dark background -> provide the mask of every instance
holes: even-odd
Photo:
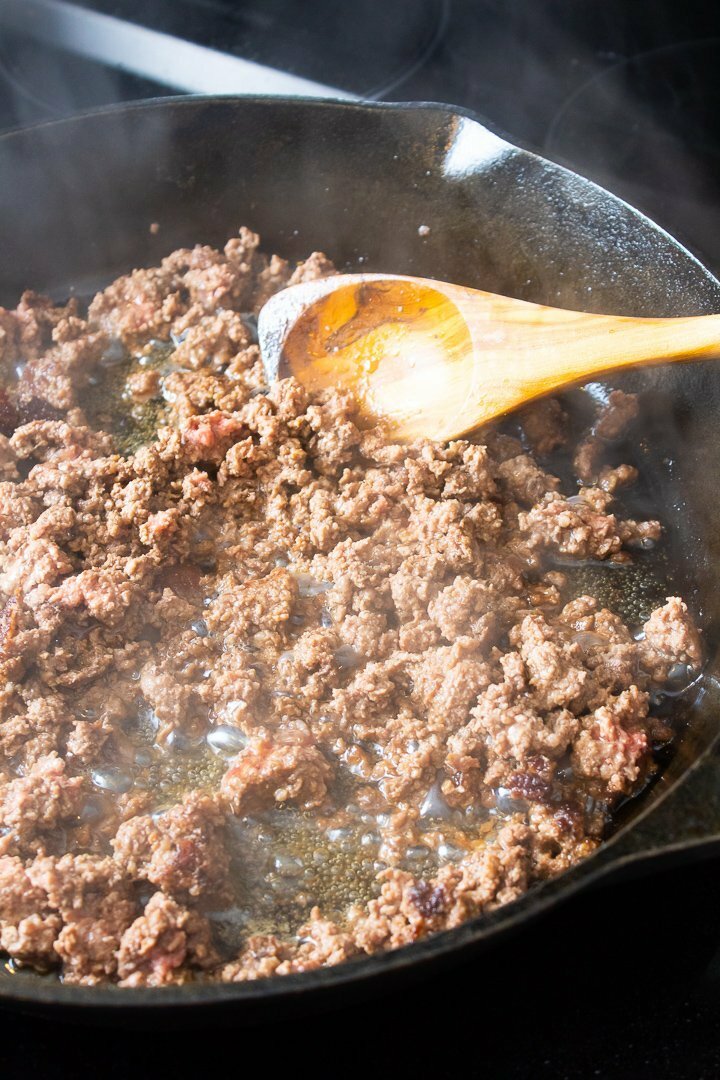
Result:
[[[701,256],[716,272],[720,271],[720,21],[715,0],[247,0],[107,0],[69,4],[52,0],[0,0],[0,130],[130,98],[197,89],[197,78],[211,91],[213,64],[201,63],[196,74],[173,62],[175,41],[184,40],[261,65],[251,77],[239,68],[236,92],[273,90],[271,72],[288,72],[349,94],[389,100],[440,100],[475,109],[494,129],[599,181],[649,213]],[[0,1076],[119,1078],[253,1073],[424,1077],[541,1078],[713,1078],[720,1074],[720,863],[706,860],[601,889],[575,899],[492,951],[393,994],[295,1020],[270,1018],[264,1027],[196,1030],[181,1022],[175,1031],[137,1031],[0,1011]],[[133,46],[125,60],[107,60],[106,41],[124,41],[112,28],[154,30],[158,56],[167,54],[166,75],[139,70]],[[82,14],[111,16],[118,22],[82,24]]]

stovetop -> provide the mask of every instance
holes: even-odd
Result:
[[[115,102],[180,92],[295,93],[390,100],[437,100],[473,109],[497,131],[602,183],[654,217],[720,272],[720,20],[709,0],[371,0],[0,0],[0,131]],[[705,861],[580,897],[490,953],[412,987],[401,995],[282,1025],[281,1039],[269,1028],[218,1034],[97,1032],[0,1012],[0,1067],[4,1076],[114,1077],[205,1074],[219,1053],[244,1071],[260,1049],[268,1055],[270,1076],[309,1066],[321,1076],[374,1071],[412,1077],[569,1078],[716,1077],[720,1072],[720,861]]]
[[[720,267],[720,81],[720,18],[707,0],[460,0],[157,0],[0,0],[0,130],[109,103],[177,92],[295,93],[394,100],[436,100],[468,107],[510,137],[599,181],[653,216],[715,267]]]

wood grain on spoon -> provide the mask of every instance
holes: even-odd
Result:
[[[618,368],[656,361],[701,359],[720,353],[720,315],[665,319],[607,316],[557,309],[442,282],[401,276],[371,274],[336,276],[294,286],[273,296],[261,311],[259,322],[260,343],[266,371],[271,380],[291,374],[311,390],[339,386],[354,390],[368,416],[388,419],[396,437],[443,439],[457,437],[541,395]]]

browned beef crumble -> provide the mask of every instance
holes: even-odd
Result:
[[[220,251],[198,245],[118,280],[93,299],[86,314],[27,292],[14,312],[0,309],[0,616],[0,948],[16,963],[58,969],[67,982],[157,986],[197,978],[244,980],[309,969],[408,943],[506,903],[595,850],[617,801],[640,790],[654,768],[652,748],[673,733],[649,708],[651,694],[702,660],[698,633],[682,599],[671,597],[638,628],[589,595],[568,599],[567,569],[573,562],[626,561],[661,537],[658,522],[628,520],[613,509],[616,491],[636,479],[630,465],[606,465],[607,451],[638,411],[635,397],[614,391],[574,455],[579,488],[569,496],[542,458],[567,443],[567,417],[557,401],[543,401],[520,414],[521,439],[494,427],[469,440],[401,446],[357,425],[353,400],[343,392],[310,396],[291,379],[266,388],[250,314],[283,285],[334,272],[318,252],[295,268],[260,253],[257,236],[244,229]]]

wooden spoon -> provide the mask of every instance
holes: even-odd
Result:
[[[311,390],[337,386],[353,390],[367,416],[387,418],[395,437],[443,440],[459,436],[541,395],[616,369],[654,361],[701,359],[720,353],[720,315],[678,318],[636,318],[600,315],[557,309],[443,282],[395,275],[367,274],[329,277],[291,287],[271,297],[259,315],[259,337],[265,369],[270,381],[291,374]]]

